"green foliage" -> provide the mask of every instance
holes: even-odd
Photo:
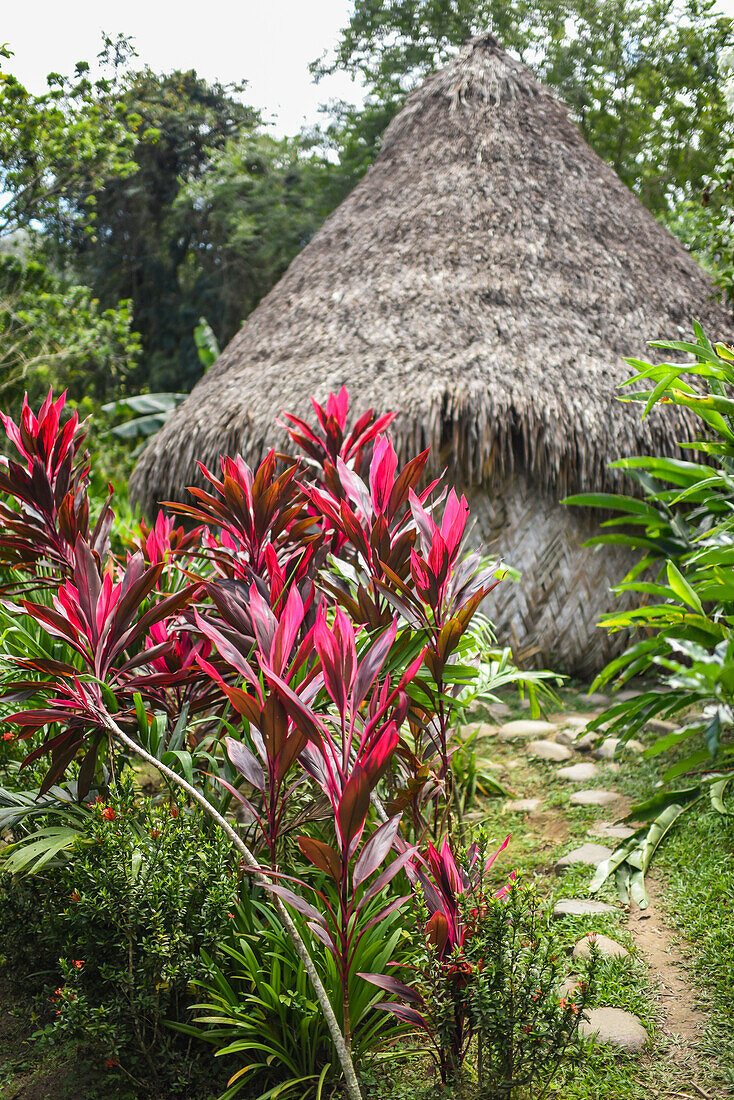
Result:
[[[4,196],[0,210],[0,236],[53,219],[68,219],[67,197],[71,192],[82,188],[92,193],[106,178],[126,176],[135,168],[132,158],[135,136],[123,104],[115,97],[116,69],[113,60],[129,53],[129,43],[122,36],[115,41],[105,36],[101,58],[111,63],[111,77],[92,82],[88,75],[90,66],[79,61],[71,78],[53,72],[47,77],[48,90],[39,96],[32,95],[11,73],[0,73],[0,192]],[[93,204],[88,203],[77,211],[83,226],[89,227],[94,219]],[[13,54],[5,48],[2,57],[9,58]]]
[[[698,196],[731,142],[732,122],[718,60],[732,43],[732,20],[717,11],[713,0],[564,0],[522,0],[509,6],[496,0],[456,0],[438,5],[430,0],[410,0],[396,5],[385,0],[358,0],[334,53],[311,66],[317,76],[340,69],[364,80],[369,93],[363,119],[342,105],[338,118],[348,165],[354,165],[354,150],[362,145],[364,167],[378,151],[381,128],[397,112],[408,90],[451,57],[471,36],[488,30],[539,74],[569,105],[587,140],[655,213],[665,213],[682,197]],[[339,140],[332,126],[332,140]]]
[[[230,921],[236,886],[228,847],[197,812],[166,804],[156,807],[135,792],[128,772],[103,802],[77,809],[77,840],[67,858],[41,866],[20,868],[12,863],[13,854],[29,849],[27,843],[14,849],[0,878],[0,941],[7,976],[19,978],[33,972],[54,1007],[51,1021],[41,1033],[45,1042],[56,1042],[75,1036],[96,1049],[99,1058],[116,1061],[133,1079],[145,1078],[145,1091],[166,1085],[184,1091],[192,1069],[184,1044],[163,1023],[169,1016],[185,1018],[191,1000],[190,983],[203,974],[199,950],[211,948]],[[23,878],[11,875],[13,868],[27,872]]]
[[[236,910],[232,934],[220,942],[215,961],[204,954],[208,976],[196,983],[208,1000],[195,1006],[199,1013],[195,1027],[183,1026],[184,1033],[202,1036],[217,1046],[217,1055],[245,1058],[247,1064],[235,1072],[221,1100],[229,1100],[248,1086],[253,1100],[277,1095],[294,1100],[320,1100],[333,1095],[339,1075],[328,1030],[300,958],[271,907],[245,894]],[[350,1002],[354,1057],[365,1070],[376,1047],[395,1031],[386,1017],[373,1008],[380,995],[355,973],[360,969],[381,971],[392,960],[399,938],[395,913],[364,935],[356,946],[354,988]],[[328,956],[323,961],[323,971],[334,1010],[339,1015],[342,1001],[341,984]],[[308,935],[306,922],[295,916],[303,934]]]
[[[614,682],[617,687],[636,676],[652,673],[658,678],[631,699],[613,705],[589,726],[596,729],[604,723],[608,735],[630,738],[652,719],[672,720],[673,725],[648,751],[648,755],[675,754],[663,780],[669,784],[686,774],[695,778],[694,786],[664,792],[630,811],[630,820],[651,821],[601,866],[595,887],[615,871],[619,889],[645,904],[644,877],[656,848],[683,811],[708,793],[712,806],[723,811],[723,791],[734,776],[734,588],[730,580],[734,557],[734,524],[730,505],[734,474],[734,351],[724,344],[713,346],[697,324],[695,344],[677,341],[653,345],[695,356],[693,362],[652,364],[630,361],[637,372],[625,385],[634,388],[627,398],[643,404],[645,416],[659,400],[692,410],[703,423],[702,437],[684,445],[703,458],[699,462],[645,456],[614,463],[631,475],[642,498],[611,494],[580,494],[565,503],[614,510],[619,514],[601,524],[608,529],[589,544],[625,544],[640,553],[640,559],[616,590],[641,595],[645,602],[606,617],[601,623],[612,631],[644,628],[646,636],[634,642],[597,677],[594,688]]]
[[[6,409],[16,411],[26,391],[32,402],[38,404],[52,386],[59,391],[68,389],[71,398],[78,402],[84,397],[100,400],[124,387],[128,376],[140,356],[140,339],[131,329],[132,311],[130,301],[119,301],[109,308],[103,308],[88,287],[64,284],[42,264],[33,260],[24,263],[13,257],[0,255],[0,400]]]

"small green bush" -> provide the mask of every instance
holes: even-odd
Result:
[[[100,1060],[119,1065],[120,1071],[136,1079],[147,1093],[171,1092],[186,1094],[193,1067],[187,1056],[188,1045],[165,1021],[188,1019],[194,980],[204,975],[200,949],[211,949],[230,923],[236,900],[236,882],[228,845],[199,812],[166,803],[158,807],[135,793],[129,774],[113,788],[108,799],[93,806],[69,859],[24,878],[0,875],[0,941],[6,977],[26,983],[30,974],[51,1018],[38,1036],[47,1043],[75,1037],[97,1051]],[[197,1072],[212,1072],[212,1065],[204,1059]]]

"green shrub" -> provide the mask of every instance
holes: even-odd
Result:
[[[29,974],[36,980],[36,992],[51,1005],[51,1018],[40,1035],[47,1043],[74,1036],[98,1051],[100,1061],[119,1063],[121,1071],[141,1082],[146,1092],[185,1091],[193,1070],[184,1041],[166,1025],[166,1019],[188,1019],[194,981],[205,973],[199,950],[210,949],[230,923],[237,887],[228,846],[200,813],[167,804],[157,807],[134,793],[129,775],[112,789],[109,798],[91,809],[71,854],[34,876],[0,876],[0,940],[6,976],[25,984]],[[205,1059],[200,1069],[212,1072]]]
[[[653,718],[673,723],[646,754],[673,756],[663,781],[670,787],[631,809],[630,820],[648,822],[599,869],[594,888],[615,870],[622,899],[632,896],[643,906],[648,904],[643,879],[657,846],[683,812],[704,797],[721,813],[725,789],[734,777],[734,581],[734,520],[731,503],[734,480],[734,349],[725,344],[712,345],[699,325],[694,325],[697,342],[658,342],[653,346],[693,355],[693,362],[652,364],[629,360],[636,373],[626,385],[625,398],[643,403],[645,416],[659,401],[692,411],[700,420],[698,440],[683,443],[698,461],[642,455],[611,464],[626,471],[635,484],[635,495],[585,494],[570,498],[565,503],[610,509],[617,513],[603,524],[607,530],[589,544],[624,544],[639,553],[639,560],[617,587],[617,591],[638,594],[637,606],[608,616],[601,623],[610,631],[632,629],[633,643],[600,673],[591,690],[611,684],[618,688],[634,677],[648,676],[642,692],[611,706],[589,726],[625,740],[636,735]]]

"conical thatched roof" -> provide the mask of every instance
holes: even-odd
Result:
[[[355,408],[397,409],[397,439],[405,456],[428,445],[463,483],[499,483],[511,468],[525,468],[557,497],[578,486],[603,486],[607,461],[619,455],[669,446],[671,426],[613,401],[617,385],[629,373],[622,356],[647,356],[647,340],[690,334],[692,317],[700,319],[714,337],[725,337],[731,332],[730,317],[712,299],[712,287],[700,268],[585,142],[560,102],[488,35],[470,42],[456,59],[414,92],[386,132],[381,153],[370,171],[315,236],[142,456],[130,486],[142,505],[183,496],[185,485],[197,479],[196,458],[213,465],[222,452],[241,452],[252,461],[284,438],[275,421],[283,407],[305,414],[312,393],[322,399],[346,382]]]

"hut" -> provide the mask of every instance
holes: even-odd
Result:
[[[489,610],[501,642],[512,644],[518,657],[589,676],[611,655],[613,643],[595,624],[611,603],[609,589],[629,564],[618,553],[582,550],[581,543],[593,532],[595,519],[557,503],[567,492],[615,486],[607,463],[621,455],[669,450],[681,425],[660,415],[641,421],[638,408],[617,402],[617,385],[630,374],[622,356],[647,356],[649,339],[682,338],[696,317],[718,339],[731,332],[731,317],[716,302],[704,272],[586,143],[564,106],[490,36],[481,36],[414,92],[386,131],[380,155],[362,181],[333,213],[140,458],[131,481],[132,497],[146,509],[159,500],[185,498],[185,486],[197,480],[196,458],[213,465],[221,453],[242,453],[252,464],[285,437],[275,422],[282,408],[303,413],[312,394],[322,399],[346,383],[355,409],[396,410],[395,443],[404,459],[430,444],[436,465],[468,493],[483,543],[522,572],[522,581],[496,588]]]

